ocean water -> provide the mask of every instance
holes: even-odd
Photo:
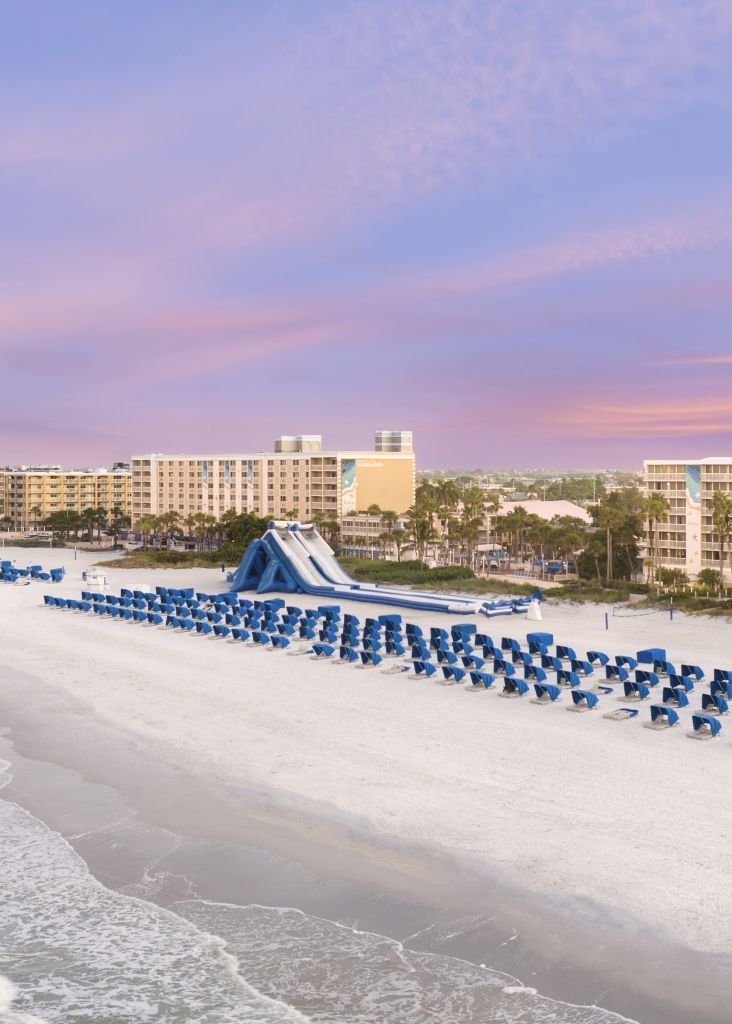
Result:
[[[3,854],[0,887],[0,1020],[5,1024],[140,1024],[147,1021],[162,1024],[286,1024],[311,1021],[326,1024],[619,1024],[627,1019],[596,1007],[577,1007],[545,998],[512,978],[452,957],[409,951],[397,941],[301,913],[298,909],[218,904],[191,897],[169,907],[101,885],[66,840],[14,802],[0,798],[0,848]],[[140,891],[155,889],[155,867],[148,865]]]
[[[259,993],[246,979],[223,939],[150,902],[111,891],[98,882],[65,839],[11,801],[0,799],[0,841],[2,852],[2,897],[0,901],[0,969],[6,1006],[0,1021],[21,1024],[34,1020],[72,1024],[141,1024],[145,1022],[220,1024],[239,1022],[262,1024],[301,1024],[309,1019],[285,1003]]]

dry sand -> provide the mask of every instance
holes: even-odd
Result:
[[[467,866],[502,873],[529,890],[575,902],[577,910],[623,921],[628,934],[657,932],[698,950],[729,953],[732,946],[732,889],[722,878],[732,841],[732,818],[725,788],[732,758],[732,722],[709,744],[687,740],[691,708],[682,713],[682,727],[656,735],[638,722],[608,723],[597,710],[583,715],[566,714],[565,703],[547,708],[441,685],[193,636],[43,608],[43,592],[78,597],[81,571],[95,555],[5,550],[19,564],[67,565],[67,577],[61,585],[0,586],[0,632],[4,665],[27,672],[72,696],[102,721],[132,732],[153,749],[163,744],[183,771],[203,772],[302,812],[325,815],[378,837],[446,852]],[[700,663],[710,676],[714,667],[732,667],[732,628],[726,623],[664,613],[610,618],[610,630],[604,630],[604,607],[546,605],[541,626],[517,617],[480,621],[480,628],[498,638],[505,633],[523,639],[528,629],[544,628],[581,651],[597,647],[613,655],[651,646],[666,646],[670,660]],[[107,570],[110,593],[132,582],[150,581],[211,591],[226,589],[218,570]],[[449,616],[405,612],[405,618],[425,626],[450,624]],[[385,610],[360,604],[352,608],[360,617]],[[301,595],[290,599],[302,606],[317,603]],[[605,697],[600,710],[621,706]],[[690,703],[700,705],[699,687]]]

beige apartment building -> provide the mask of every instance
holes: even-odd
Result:
[[[720,539],[713,529],[711,505],[714,492],[719,490],[732,496],[732,457],[711,457],[698,460],[645,460],[644,465],[644,478],[646,493],[659,492],[665,496],[670,506],[665,522],[657,523],[655,559],[660,566],[681,568],[693,578],[704,568],[720,569]],[[646,523],[646,548],[650,549],[651,540]],[[724,571],[729,578],[729,566],[723,566]]]
[[[402,513],[414,503],[416,471],[411,432],[377,432],[374,451],[323,451],[320,435],[280,436],[275,442],[273,451],[247,454],[193,455],[173,455],[155,454],[132,457],[132,520],[134,525],[144,516],[174,511],[183,519],[200,512],[220,517],[228,510],[253,513],[261,517],[292,518],[307,522],[320,513],[340,521],[342,517],[375,505]]]
[[[111,514],[117,506],[123,515],[131,515],[131,472],[127,467],[69,470],[63,470],[57,466],[44,467],[22,467],[0,470],[0,518],[8,520],[9,528],[16,531],[35,529],[42,521],[53,513],[69,511],[79,513],[86,509],[103,507]]]

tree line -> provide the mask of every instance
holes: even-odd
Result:
[[[103,506],[83,508],[80,512],[68,510],[55,512],[46,517],[42,517],[42,509],[38,506],[34,506],[30,509],[31,529],[43,528],[66,540],[73,538],[78,540],[83,533],[90,544],[95,538],[100,539],[103,530],[113,533],[115,545],[120,532],[130,526],[130,517],[125,513],[120,505],[116,505],[110,510]],[[9,529],[14,522],[10,516],[5,516],[2,521]]]

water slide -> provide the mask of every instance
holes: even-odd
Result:
[[[280,524],[272,522],[262,540],[252,542],[232,580],[232,590],[283,591],[298,591],[331,599],[345,599],[395,605],[417,609],[463,614],[511,614],[513,610],[525,611],[528,601],[485,602],[480,599],[410,590],[405,588],[358,582],[349,577],[315,527],[296,524]]]
[[[449,595],[434,595],[395,588],[388,588],[368,583],[360,583],[347,576],[319,534],[318,538],[329,553],[326,557],[321,549],[315,554],[312,547],[312,537],[300,536],[301,530],[275,528],[268,531],[268,538],[281,548],[296,576],[301,577],[298,581],[306,592],[325,596],[380,603],[403,604],[413,608],[446,611],[454,613],[473,614],[480,610],[482,602]],[[320,564],[327,557],[325,565]],[[333,577],[341,577],[339,582]]]

